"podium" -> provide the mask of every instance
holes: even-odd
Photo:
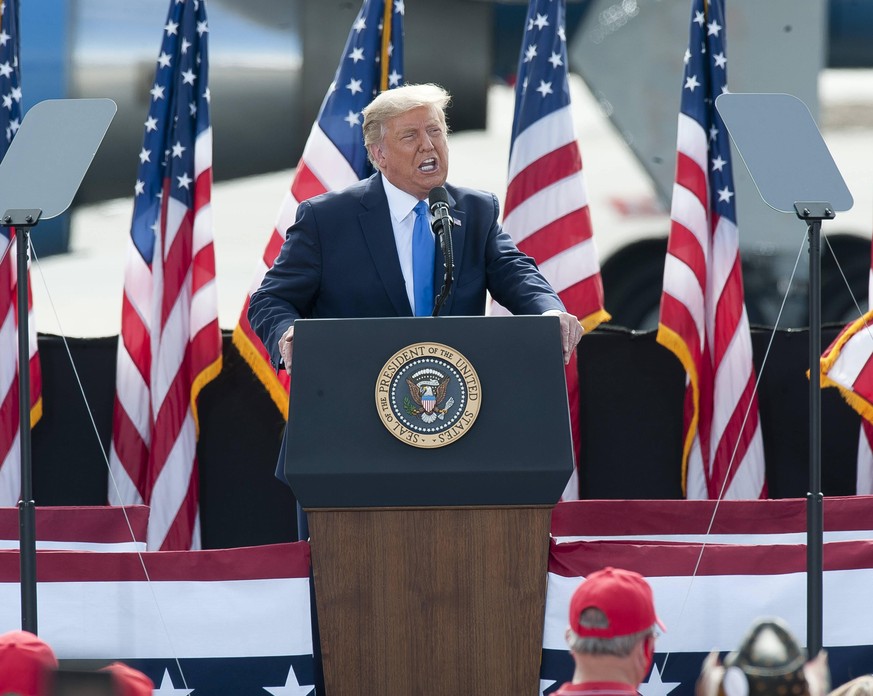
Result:
[[[311,552],[326,693],[330,696],[367,693],[449,695],[487,693],[538,694],[547,573],[550,514],[572,472],[573,454],[558,318],[532,316],[302,320],[296,323],[284,473],[309,519]]]

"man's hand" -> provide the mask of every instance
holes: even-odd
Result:
[[[561,327],[563,356],[565,365],[568,364],[584,332],[583,328],[575,315],[564,312],[559,315]]]
[[[565,312],[553,311],[546,312],[546,314],[552,314],[559,317],[561,332],[563,356],[565,365],[568,364],[584,332],[584,330],[576,316]]]
[[[290,376],[291,372],[294,327],[293,323],[283,334],[279,340],[278,345],[279,351],[286,371]]]

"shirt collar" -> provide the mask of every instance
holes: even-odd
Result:
[[[390,212],[395,221],[400,221],[406,218],[412,211],[415,206],[419,201],[413,196],[395,186],[382,173],[382,180],[388,203]]]

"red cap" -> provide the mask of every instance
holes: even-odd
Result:
[[[574,633],[583,638],[614,638],[634,634],[650,628],[656,624],[664,631],[664,626],[655,613],[652,590],[644,578],[636,572],[608,567],[590,574],[579,586],[571,597],[569,615],[569,623]],[[589,608],[599,609],[607,618],[608,626],[604,628],[585,627],[580,624],[580,618],[583,611]]]
[[[52,648],[45,642],[30,632],[15,630],[0,635],[0,694],[13,693],[23,696],[38,696],[43,693],[43,686],[46,673],[57,668],[58,663]]]
[[[154,683],[147,675],[121,662],[115,662],[99,670],[111,672],[120,696],[152,696],[154,689]]]

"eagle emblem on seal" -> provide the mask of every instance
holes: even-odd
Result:
[[[422,421],[429,424],[434,422],[438,419],[443,420],[446,412],[454,405],[454,398],[446,399],[447,390],[451,377],[444,374],[434,368],[426,368],[416,372],[406,379],[411,398],[407,397],[404,400],[404,410],[411,416],[420,417]]]

